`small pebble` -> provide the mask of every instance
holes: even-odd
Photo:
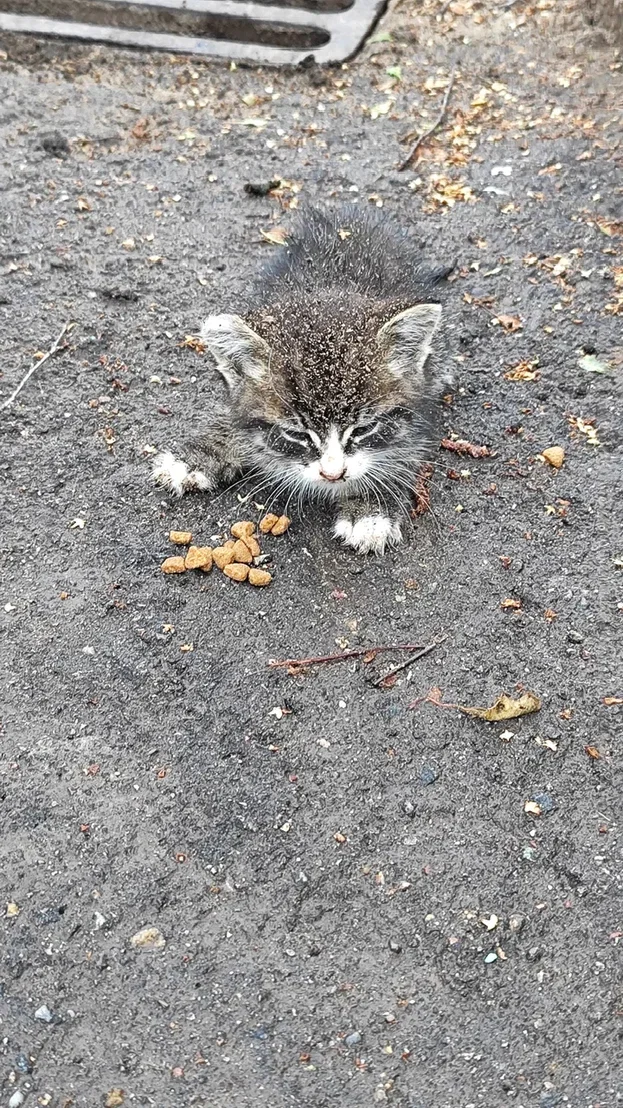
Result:
[[[498,956],[495,952],[489,952],[484,958],[485,964],[491,964],[497,960]]]
[[[509,919],[509,928],[511,932],[515,933],[519,933],[523,929],[525,921],[524,917],[518,914],[512,914]]]
[[[16,1058],[15,1067],[20,1073],[31,1073],[33,1068],[32,1063],[27,1055],[23,1053],[19,1053]]]
[[[402,947],[399,943],[392,939],[390,939],[388,945],[389,949],[394,953],[398,954],[402,952]]]
[[[360,1032],[356,1031],[348,1035],[344,1040],[345,1044],[349,1047],[355,1046],[361,1042],[361,1036]]]
[[[54,1019],[53,1014],[47,1006],[43,1005],[37,1009],[34,1015],[36,1020],[37,1019],[44,1022],[50,1022]]]
[[[130,939],[130,945],[136,948],[140,948],[150,950],[159,950],[164,948],[166,944],[166,940],[160,930],[155,927],[145,927],[133,935]]]
[[[419,779],[421,784],[425,786],[433,784],[437,779],[439,775],[439,771],[435,767],[429,766],[424,766],[421,771]]]
[[[405,813],[408,817],[413,817],[415,813],[415,805],[409,800],[405,800],[403,803],[403,809]]]
[[[24,1101],[24,1095],[19,1089],[13,1093],[8,1102],[8,1108],[20,1108]]]
[[[555,810],[556,806],[556,803],[553,797],[547,793],[538,793],[533,795],[532,799],[540,808],[542,814],[548,814]]]
[[[572,643],[579,644],[584,643],[584,635],[578,631],[572,629],[568,631],[567,636],[568,641]]]

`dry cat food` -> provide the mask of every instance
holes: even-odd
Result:
[[[189,547],[185,556],[170,556],[161,565],[162,572],[166,574],[181,573],[194,568],[209,573],[215,564],[230,580],[238,582],[248,581],[253,587],[265,587],[273,581],[271,573],[255,564],[261,556],[261,548],[256,533],[256,525],[251,521],[238,521],[231,526],[232,538],[215,548],[192,545],[192,533],[187,531],[170,531],[169,538],[172,543]],[[291,520],[285,515],[268,514],[259,522],[259,531],[263,534],[282,535],[288,530]]]

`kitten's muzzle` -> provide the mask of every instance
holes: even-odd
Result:
[[[330,473],[325,472],[321,466],[319,472],[321,477],[325,480],[332,482],[337,482],[343,480],[345,476],[346,472],[345,466],[340,473],[333,471]]]

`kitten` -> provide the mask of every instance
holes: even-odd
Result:
[[[207,318],[200,334],[228,388],[228,401],[213,414],[203,434],[183,450],[181,459],[166,451],[154,459],[154,480],[179,495],[190,489],[210,491],[246,472],[255,483],[253,493],[264,500],[269,491],[281,506],[301,502],[304,497],[332,502],[337,512],[332,534],[360,553],[380,553],[402,539],[401,520],[407,518],[416,473],[432,447],[435,405],[452,378],[440,368],[442,349],[440,338],[441,304],[430,300],[431,289],[449,270],[427,275],[421,268],[415,247],[383,218],[355,208],[332,212],[306,211],[272,265],[260,277],[256,294],[242,315],[220,314]]]

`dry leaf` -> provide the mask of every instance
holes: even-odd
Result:
[[[508,333],[512,333],[522,329],[523,324],[520,318],[517,316],[502,314],[492,319],[492,323],[500,325]]]
[[[601,758],[601,755],[598,749],[594,746],[590,745],[586,745],[584,749],[586,754],[593,759],[597,760]]]
[[[282,245],[286,243],[287,239],[287,232],[282,227],[276,227],[268,231],[260,229],[260,233],[264,240],[274,245]]]
[[[500,605],[502,609],[509,610],[520,610],[522,605],[521,600],[512,598],[507,598],[502,601]]]
[[[393,106],[394,102],[394,99],[389,99],[385,101],[374,105],[370,109],[370,118],[374,120],[378,119],[380,116],[387,115]]]
[[[600,442],[594,419],[589,419],[585,420],[581,417],[568,416],[568,421],[572,429],[577,431],[586,436],[589,445],[599,446]]]
[[[619,705],[623,704],[623,698],[614,696],[607,696],[603,698],[603,704],[607,706],[612,706]]]
[[[540,373],[537,368],[538,364],[538,358],[531,361],[523,360],[511,367],[504,375],[505,379],[515,382],[520,381],[532,381],[540,379]]]
[[[541,707],[541,700],[534,694],[530,692],[525,692],[517,699],[502,694],[490,708],[468,707],[459,705],[459,710],[468,715],[494,722],[515,718],[538,711]]]
[[[200,354],[204,353],[206,349],[205,345],[199,336],[193,335],[187,335],[179,345],[181,347],[185,347],[193,350],[195,353]]]
[[[445,438],[441,440],[441,447],[447,450],[460,454],[466,454],[475,458],[492,456],[488,446],[473,444],[466,440],[458,439],[454,440]]]

